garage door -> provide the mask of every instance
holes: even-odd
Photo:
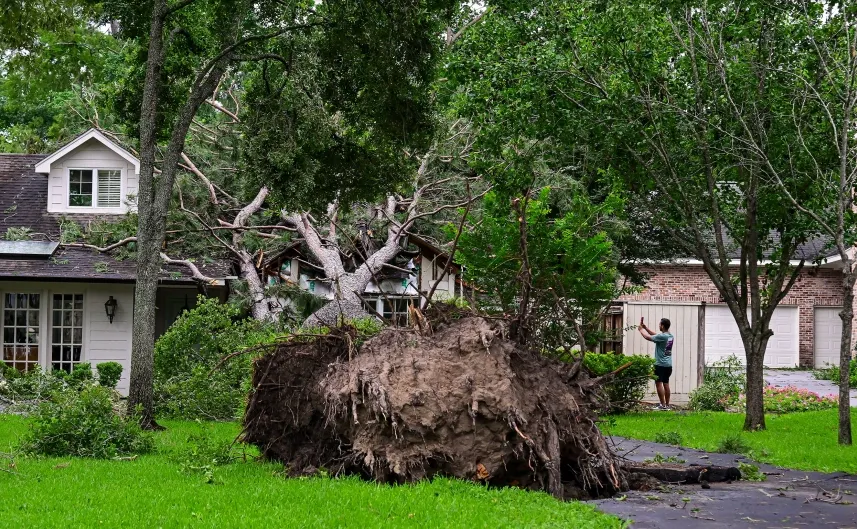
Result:
[[[840,341],[842,326],[839,314],[840,308],[816,308],[814,314],[814,359],[815,367],[820,368],[829,365],[839,365],[839,355]]]
[[[744,350],[737,324],[728,308],[724,305],[708,305],[705,310],[705,353],[706,365],[734,354],[743,362],[746,362]],[[798,366],[799,350],[798,307],[780,307],[775,310],[770,326],[774,333],[769,342],[765,356],[765,367],[794,367]]]

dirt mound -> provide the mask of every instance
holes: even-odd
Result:
[[[255,362],[254,391],[245,416],[245,440],[259,446],[265,456],[285,462],[293,474],[312,473],[322,466],[333,473],[355,473],[383,482],[410,482],[439,474],[490,483],[545,490],[559,497],[603,496],[628,488],[625,476],[596,425],[592,406],[602,398],[600,387],[576,366],[552,361],[519,349],[503,337],[500,324],[469,316],[438,329],[430,336],[399,330],[387,330],[355,350],[352,334],[343,329],[305,344],[288,344]]]

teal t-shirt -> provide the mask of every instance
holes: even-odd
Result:
[[[672,352],[674,341],[674,336],[668,332],[660,333],[652,337],[652,340],[655,344],[655,365],[666,367],[672,367]]]

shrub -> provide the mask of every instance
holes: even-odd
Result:
[[[676,432],[661,432],[656,434],[654,438],[654,442],[659,443],[673,445],[681,445],[683,441],[683,437],[680,433]]]
[[[838,384],[840,375],[840,369],[838,365],[829,365],[828,367],[816,370],[813,372],[815,379],[828,380]],[[850,368],[849,372],[850,376],[850,387],[857,387],[857,359],[850,361]]]
[[[23,439],[22,447],[25,452],[49,456],[69,456],[105,458],[149,452],[152,447],[151,435],[141,430],[139,423],[139,417],[133,414],[124,417],[116,412],[113,392],[106,388],[92,385],[77,391],[68,389],[55,394],[53,399],[40,403],[33,416],[30,429]]]
[[[105,362],[97,365],[96,369],[98,373],[98,381],[101,386],[112,389],[116,388],[121,377],[123,369],[122,365],[117,362]]]
[[[54,373],[61,378],[65,378],[66,381],[71,387],[79,389],[90,383],[94,380],[91,364],[87,363],[75,364],[70,374],[65,375],[63,371],[51,372]]]
[[[612,372],[629,362],[630,366],[617,375],[616,379],[606,385],[609,400],[609,413],[622,413],[635,406],[646,394],[648,383],[653,378],[654,359],[648,356],[640,355],[633,355],[629,356],[611,353],[586,353],[584,360],[584,365],[594,376],[602,376]]]
[[[155,412],[160,416],[181,419],[211,419],[223,420],[234,419],[246,396],[245,382],[250,379],[252,354],[239,355],[212,371],[226,356],[244,349],[270,342],[277,336],[273,328],[254,320],[239,320],[238,308],[200,296],[197,307],[184,313],[157,342],[155,348]]]
[[[734,454],[746,454],[751,449],[740,435],[736,434],[732,434],[725,437],[719,444],[716,450],[717,453]]]
[[[766,413],[785,413],[807,411],[813,411],[836,408],[838,404],[838,398],[834,396],[823,397],[807,390],[794,387],[787,387],[779,388],[772,386],[766,386],[763,391],[764,409]],[[746,409],[746,395],[740,394],[735,405],[740,409]]]
[[[155,385],[155,414],[161,417],[179,419],[234,420],[239,416],[248,392],[242,380],[236,381],[230,374],[218,371],[212,373],[206,368],[198,367],[188,376],[183,375],[170,378]]]
[[[733,404],[743,390],[745,382],[745,375],[743,366],[736,356],[731,356],[705,367],[705,375],[703,384],[691,392],[688,405],[692,409],[699,411],[724,411]]]

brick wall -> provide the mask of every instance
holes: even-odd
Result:
[[[800,366],[813,367],[813,323],[815,307],[835,307],[841,305],[841,273],[833,269],[818,269],[812,268],[804,271],[781,304],[799,307],[800,342],[799,347],[799,356]],[[649,276],[646,285],[642,292],[621,297],[621,301],[696,301],[716,304],[721,302],[719,293],[701,266],[697,265],[665,265],[640,269]]]

